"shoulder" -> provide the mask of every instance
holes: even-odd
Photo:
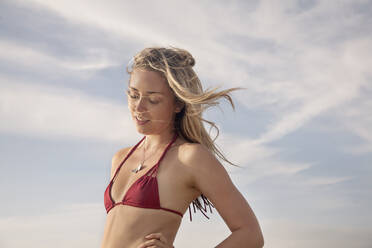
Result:
[[[203,145],[198,143],[185,143],[180,146],[180,159],[188,165],[192,165],[191,161],[192,162],[196,161],[194,160],[207,159],[214,155]]]
[[[124,147],[126,148],[122,148],[116,152],[115,153],[112,158],[111,173],[111,178],[112,178],[114,174],[120,163],[129,152],[130,151],[132,147]]]
[[[115,153],[112,158],[112,162],[116,162],[116,161],[121,159],[122,157],[127,155],[127,154],[130,150],[133,147],[124,147],[126,148],[122,148],[115,152]]]
[[[180,159],[186,164],[190,166],[195,166],[194,162],[198,162],[199,165],[201,163],[199,162],[204,162],[212,160],[216,160],[216,158],[214,154],[205,146],[201,144],[197,143],[184,143],[180,148]]]
[[[221,164],[213,153],[205,146],[201,144],[195,143],[185,143],[180,147],[179,158],[183,165],[188,168],[188,169],[195,177],[208,175],[211,171],[225,173],[225,169],[222,164]]]

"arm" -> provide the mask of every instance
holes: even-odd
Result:
[[[234,185],[224,167],[207,148],[199,144],[193,144],[188,147],[182,158],[183,162],[190,170],[193,180],[192,184],[210,200],[229,228],[232,233],[215,248],[228,248],[241,247],[254,248],[263,247],[264,239],[258,222],[253,212],[248,203],[243,196]]]

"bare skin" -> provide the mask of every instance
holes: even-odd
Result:
[[[263,237],[258,223],[252,210],[245,199],[236,188],[222,165],[209,150],[202,145],[188,142],[180,135],[169,149],[160,164],[157,175],[160,203],[161,207],[172,209],[180,212],[185,213],[191,202],[202,193],[211,201],[229,228],[232,234],[215,247],[263,247]],[[135,70],[131,76],[129,87],[134,87],[137,91],[131,91],[131,96],[136,96],[127,102],[139,133],[146,135],[146,144],[142,143],[131,155],[121,168],[114,181],[111,192],[114,202],[121,201],[131,184],[144,174],[157,162],[165,148],[173,136],[173,129],[174,115],[182,109],[182,105],[175,102],[173,94],[165,81],[155,72]],[[171,248],[182,220],[180,215],[160,209],[141,208],[125,205],[116,205],[107,215],[101,248],[142,248],[146,247],[159,248]],[[130,149],[129,147],[120,150],[112,157],[111,178]],[[136,168],[142,157],[144,145],[146,149],[146,157],[150,156],[145,162],[145,167],[136,174],[130,171]],[[141,115],[141,119],[150,120],[146,125],[139,125],[134,118]],[[163,94],[149,95],[147,91],[157,91]]]

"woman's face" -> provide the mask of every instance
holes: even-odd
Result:
[[[161,77],[159,73],[153,71],[149,71],[134,69],[131,74],[127,93],[128,99],[128,107],[131,113],[132,119],[135,121],[138,132],[145,134],[159,134],[168,129],[173,129],[175,111],[179,112],[180,108],[176,107],[174,95],[164,78]],[[136,119],[145,120],[145,122],[141,123]]]

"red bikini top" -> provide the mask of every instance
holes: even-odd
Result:
[[[167,208],[161,207],[159,197],[158,184],[156,174],[161,160],[162,160],[170,146],[172,145],[177,138],[178,135],[176,131],[170,143],[168,144],[157,163],[153,166],[142,176],[135,181],[129,188],[124,196],[123,201],[115,203],[111,195],[111,190],[113,182],[121,167],[128,158],[145,138],[145,136],[131,149],[119,166],[110,182],[105,191],[104,196],[104,203],[107,214],[113,208],[118,205],[128,205],[143,208],[160,209],[174,213],[179,215],[183,218],[183,214],[178,211]],[[197,198],[192,202],[194,211],[195,214],[195,207],[200,210],[203,214],[205,216],[209,219],[209,217],[203,212],[207,212],[206,206],[208,205],[211,213],[212,213],[211,207],[214,207],[212,203],[201,193],[201,197],[204,203],[204,208],[201,204],[198,198]],[[190,221],[192,221],[191,212],[190,206],[189,205]]]

